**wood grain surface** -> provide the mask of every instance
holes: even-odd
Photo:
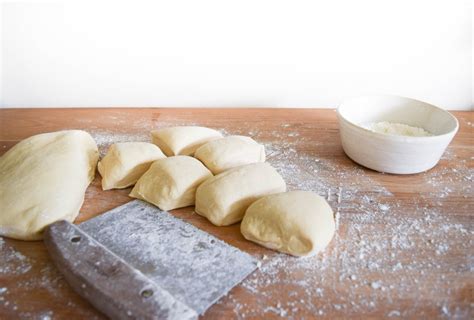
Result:
[[[113,109],[0,109],[0,150],[2,154],[20,140],[35,134],[65,129],[85,129],[94,136],[103,154],[110,143],[122,141],[149,141],[149,131],[154,128],[173,125],[197,124],[222,130],[226,134],[246,134],[265,144],[269,162],[277,168],[287,181],[289,190],[304,189],[312,190],[327,198],[335,213],[338,224],[337,234],[326,250],[314,257],[299,259],[271,251],[245,240],[240,233],[238,224],[227,227],[216,227],[195,213],[192,207],[176,210],[171,213],[253,255],[262,261],[263,266],[205,313],[202,319],[283,318],[299,319],[324,318],[474,318],[473,188],[474,174],[474,121],[472,112],[454,112],[460,123],[460,130],[437,166],[426,173],[403,176],[384,174],[363,168],[346,157],[340,143],[335,110],[301,109]],[[105,318],[72,290],[52,264],[41,241],[29,242],[0,238],[0,319],[100,319]],[[85,202],[75,223],[84,221],[131,200],[128,196],[130,189],[102,191],[98,174],[86,193]]]

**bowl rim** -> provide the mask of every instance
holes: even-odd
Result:
[[[355,128],[376,136],[382,138],[387,138],[395,140],[404,141],[411,141],[432,140],[436,140],[442,138],[447,138],[456,134],[459,129],[459,121],[453,114],[446,110],[442,108],[426,102],[419,100],[410,98],[403,96],[384,94],[375,94],[373,95],[368,95],[356,96],[343,100],[339,105],[336,110],[339,119],[343,119],[346,123]],[[402,99],[420,103],[427,105],[432,108],[442,111],[446,116],[452,119],[455,123],[455,127],[450,131],[446,133],[437,135],[425,136],[410,136],[396,135],[377,132],[373,131],[362,126],[350,120],[344,116],[341,112],[341,110],[345,103],[360,98],[400,98]]]

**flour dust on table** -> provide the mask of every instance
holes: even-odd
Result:
[[[23,293],[34,291],[48,296],[51,304],[58,303],[75,311],[75,316],[86,319],[94,320],[103,318],[92,311],[83,308],[83,305],[79,305],[74,301],[65,298],[66,294],[71,290],[58,270],[48,261],[40,261],[32,257],[27,257],[11,245],[0,237],[0,257],[2,257],[2,262],[0,265],[0,313],[14,314],[16,319],[28,319],[51,320],[56,318],[55,314],[51,309],[54,307],[43,308],[38,310],[33,302],[18,299],[18,292]],[[15,286],[2,286],[1,282],[2,278],[10,278],[19,279],[15,282]],[[32,277],[31,275],[35,270],[39,270],[40,277]]]
[[[232,293],[218,303],[233,309],[238,318],[250,318],[264,314],[268,316],[284,316],[291,319],[301,315],[318,315],[377,314],[378,310],[390,300],[393,307],[382,316],[389,317],[423,317],[423,312],[447,318],[467,318],[471,313],[468,306],[457,303],[453,294],[463,289],[458,285],[464,282],[458,271],[474,270],[474,260],[469,252],[473,245],[473,231],[461,223],[462,216],[445,217],[449,209],[443,200],[449,197],[473,197],[474,168],[472,164],[474,157],[465,159],[457,158],[455,151],[449,147],[442,158],[441,165],[421,175],[425,185],[430,187],[429,192],[415,196],[411,195],[402,203],[376,178],[385,176],[362,168],[349,161],[339,161],[313,151],[314,147],[323,146],[330,148],[338,147],[338,142],[311,140],[302,134],[302,130],[314,130],[303,123],[283,123],[271,131],[261,130],[250,123],[234,128],[231,133],[250,136],[265,145],[267,160],[284,177],[289,190],[310,190],[326,198],[335,212],[336,235],[327,250],[313,257],[295,259],[283,254],[265,254],[260,257],[262,262],[260,272],[255,273],[243,282],[245,295]],[[292,288],[285,301],[275,300],[272,288],[284,285]],[[465,254],[456,258],[461,261],[458,265],[448,265],[437,257],[451,256],[454,247]],[[203,125],[195,122],[170,122],[165,125]],[[345,292],[336,291],[335,282],[344,282]],[[104,133],[98,135],[99,141],[106,142],[112,135]],[[423,299],[432,299],[436,302],[427,309],[423,304]],[[142,137],[138,136],[117,136],[116,139],[135,140]],[[244,297],[257,298],[258,302],[250,304]],[[450,167],[443,166],[443,162],[450,161],[456,164]],[[410,308],[399,302],[412,300]],[[438,274],[439,269],[451,270],[446,274]],[[448,298],[437,300],[439,293]],[[219,129],[224,134],[230,134],[229,130]],[[313,146],[302,150],[301,145]],[[443,228],[435,228],[439,223]],[[142,141],[149,141],[145,136]]]
[[[266,316],[281,316],[291,319],[305,315],[320,315],[377,314],[380,305],[390,301],[393,309],[387,311],[384,317],[424,317],[421,307],[423,299],[436,299],[440,292],[452,298],[438,301],[427,311],[449,318],[468,318],[472,310],[455,302],[452,293],[461,290],[458,272],[474,269],[474,258],[469,252],[473,245],[474,232],[452,218],[447,218],[440,213],[449,209],[440,202],[434,205],[424,198],[473,195],[473,179],[474,169],[468,165],[468,160],[461,158],[453,168],[439,167],[424,174],[426,182],[434,186],[431,193],[405,199],[412,211],[406,212],[403,208],[401,200],[397,200],[391,192],[374,179],[378,175],[351,163],[345,164],[305,151],[297,151],[294,142],[276,143],[271,139],[265,145],[269,155],[269,162],[279,170],[286,181],[289,190],[311,190],[325,197],[334,209],[338,230],[333,241],[325,251],[313,257],[291,259],[282,254],[263,255],[260,272],[250,276],[243,284],[248,296],[258,292],[256,304],[249,305],[231,294],[228,300],[220,303],[232,305],[239,318],[252,318],[262,313],[255,305],[263,307]],[[466,252],[459,265],[450,265],[440,261],[437,257],[450,255],[453,246]],[[281,285],[290,286],[286,301],[275,301],[272,289]],[[344,283],[344,291],[336,290],[334,282]],[[275,130],[271,138],[283,136],[285,132]],[[398,303],[407,299],[412,301],[410,308]],[[451,271],[446,274],[436,273],[442,267]],[[454,181],[467,181],[460,187],[455,187]],[[445,186],[441,181],[451,181],[452,185]],[[291,129],[292,125],[283,124],[283,128]],[[449,148],[446,157],[453,157]],[[439,224],[444,225],[440,229],[433,227]],[[287,135],[294,135],[291,130]]]
[[[419,186],[407,184],[407,193],[395,194],[391,184],[384,181],[389,176],[363,169],[343,156],[337,137],[337,128],[330,123],[321,130],[332,133],[312,140],[307,133],[315,129],[315,125],[303,120],[296,122],[269,122],[265,130],[251,122],[241,122],[232,128],[220,129],[221,133],[247,135],[265,145],[268,161],[285,179],[289,190],[310,190],[324,197],[335,211],[336,235],[324,252],[312,257],[296,259],[287,255],[268,251],[255,255],[262,260],[260,269],[244,281],[239,289],[232,292],[218,302],[219,306],[209,309],[210,317],[222,315],[222,310],[232,310],[236,319],[283,316],[289,319],[309,318],[317,316],[338,317],[360,315],[378,317],[409,318],[472,318],[471,302],[458,299],[463,295],[470,280],[463,276],[474,270],[474,260],[472,256],[473,234],[472,221],[464,213],[451,214],[450,201],[473,198],[474,156],[460,158],[456,146],[447,149],[439,165],[430,171],[417,175],[415,181],[423,184],[423,193],[418,193]],[[14,285],[0,285],[0,307],[7,311],[16,306],[18,314],[26,316],[34,308],[26,305],[17,305],[11,292],[19,287],[29,290],[43,290],[53,298],[66,292],[66,284],[58,273],[45,263],[41,266],[18,250],[5,245],[1,256],[11,256],[0,268],[0,277],[19,278],[21,282]],[[128,141],[150,141],[149,132],[156,122],[135,119],[130,133],[92,128],[85,123],[83,128],[92,133],[103,155],[110,143]],[[164,126],[200,125],[218,128],[222,122],[202,121],[197,123],[189,117],[188,121],[161,118],[157,120]],[[77,302],[66,301],[66,305],[84,313],[85,317],[93,318],[95,314],[78,307]],[[113,120],[119,125],[128,125],[130,120],[120,116]],[[42,269],[42,280],[32,276],[35,267]],[[285,296],[278,294],[282,287],[289,288]],[[48,317],[50,310],[44,310],[40,312]],[[458,210],[470,210],[462,205]]]

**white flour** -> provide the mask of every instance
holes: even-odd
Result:
[[[399,123],[383,122],[378,122],[376,123],[371,123],[363,125],[363,127],[372,131],[375,132],[393,135],[410,136],[432,136],[432,134],[422,128],[411,126],[404,124]]]
[[[328,249],[315,257],[296,259],[283,254],[276,254],[267,259],[262,259],[262,266],[259,273],[255,273],[242,283],[249,295],[254,294],[257,301],[251,304],[243,303],[232,294],[220,303],[233,305],[236,313],[241,318],[261,316],[262,311],[269,317],[277,315],[297,319],[303,314],[310,316],[328,314],[341,316],[362,313],[368,315],[389,303],[394,308],[386,312],[385,317],[423,317],[424,312],[437,313],[443,317],[467,318],[472,311],[467,303],[463,305],[455,304],[456,294],[463,290],[463,277],[459,273],[474,270],[474,258],[471,251],[473,230],[466,227],[470,223],[467,216],[451,216],[446,214],[449,210],[441,200],[447,197],[473,197],[472,182],[473,170],[464,159],[459,159],[454,166],[449,168],[440,166],[423,175],[423,180],[433,188],[426,194],[413,194],[402,201],[394,198],[393,194],[378,182],[382,174],[363,169],[345,158],[334,159],[330,156],[324,157],[324,148],[320,148],[321,157],[317,152],[318,144],[303,138],[283,143],[266,142],[268,161],[278,169],[287,182],[290,190],[301,189],[314,191],[326,197],[334,210],[339,227],[337,235]],[[282,125],[290,130],[273,130],[269,141],[280,141],[283,136],[296,137],[290,125]],[[284,285],[290,289],[285,301],[275,301],[275,286]],[[439,256],[451,255],[451,246],[461,251],[456,258],[457,265],[449,265],[447,261],[440,261]],[[453,160],[453,154],[449,150],[444,157]],[[439,269],[448,269],[447,274],[439,274]],[[403,304],[410,300],[411,308]],[[447,298],[439,301],[439,295]],[[326,148],[332,147],[325,143]]]
[[[222,129],[223,133],[250,135],[266,145],[268,160],[284,177],[290,190],[311,190],[325,197],[333,208],[338,225],[337,233],[327,250],[313,257],[300,259],[269,251],[261,257],[261,267],[243,282],[238,295],[231,293],[217,303],[235,312],[236,318],[274,317],[299,318],[304,314],[308,319],[317,315],[349,316],[358,314],[369,316],[390,305],[385,317],[408,317],[425,318],[433,314],[447,318],[472,318],[472,308],[467,301],[461,303],[458,298],[465,288],[465,275],[474,270],[474,257],[472,251],[474,235],[468,206],[455,215],[450,213],[448,199],[473,198],[474,157],[460,160],[449,148],[437,168],[421,175],[426,193],[416,194],[416,187],[406,185],[414,191],[401,194],[397,200],[389,188],[383,184],[385,175],[361,168],[341,154],[335,158],[340,145],[336,134],[314,141],[305,136],[304,130],[315,130],[312,124],[284,124],[269,131],[260,131],[250,122],[230,132]],[[0,277],[26,276],[37,263],[9,246],[0,237]],[[45,289],[53,298],[61,294],[65,283],[53,266],[44,265],[41,279],[26,279],[14,285],[27,290]],[[103,154],[110,143],[122,141],[149,141],[148,133],[152,124],[143,124],[142,129],[131,134],[118,134],[102,130],[90,130]],[[16,310],[14,300],[10,293],[12,289],[0,284],[0,310]],[[281,302],[275,297],[282,285],[289,289]],[[448,158],[455,166],[447,168],[442,162]],[[31,317],[27,310],[17,310],[25,318]],[[55,317],[46,310],[42,313],[45,319]],[[456,263],[450,263],[440,257],[452,257]],[[173,122],[168,125],[190,124]],[[212,124],[201,123],[215,128]]]
[[[32,301],[27,301],[21,300],[22,296],[32,291],[46,295],[52,300],[59,301],[69,308],[77,311],[77,316],[89,319],[97,319],[97,317],[89,311],[81,311],[81,307],[74,302],[65,299],[65,295],[70,289],[59,271],[48,261],[38,261],[22,254],[0,237],[0,319],[7,319],[6,314],[15,315],[12,319],[34,319],[47,320],[55,318],[53,311],[47,309],[43,309]],[[11,281],[15,286],[8,287],[3,284],[2,279],[19,279],[16,281]],[[28,277],[28,274],[34,269],[38,271],[39,276],[33,277]]]

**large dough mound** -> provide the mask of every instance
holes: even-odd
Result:
[[[108,150],[106,155],[98,164],[98,170],[102,177],[102,189],[104,190],[125,188],[135,184],[138,180],[149,168],[153,161],[166,157],[160,149],[154,144],[143,142],[126,142],[113,144]]]
[[[211,141],[198,148],[195,153],[195,157],[200,160],[211,170],[213,174],[218,174],[226,170],[236,167],[248,164],[261,162],[265,162],[265,153],[264,146],[258,143],[250,137],[242,136],[229,136],[224,138]]]
[[[285,193],[276,194],[264,197],[255,202],[248,208],[241,224],[241,231],[245,238],[271,249],[297,256],[312,255],[324,249],[331,240],[335,231],[335,223],[332,210],[325,199],[311,192],[305,191],[293,191]]]
[[[72,222],[78,214],[84,200],[85,190],[94,177],[98,156],[97,146],[93,139],[87,132],[78,130],[69,130],[35,135],[18,143],[0,158],[0,235],[25,240],[37,240],[42,238],[41,231],[48,225],[59,220],[66,220]]]
[[[184,155],[193,155],[197,148],[211,140],[222,138],[222,134],[215,130],[209,128],[196,126],[180,126],[176,127],[169,127],[151,131],[152,138],[152,142],[158,146],[167,156]]]
[[[270,194],[282,192],[286,191],[286,185],[283,179],[274,168],[267,163],[255,163],[231,169],[209,179],[199,186],[196,193],[196,204],[195,211],[209,220],[214,224],[218,226],[224,226],[233,224],[241,220],[248,206],[259,198]]]
[[[138,181],[130,194],[131,197],[141,199],[151,203],[163,210],[169,210],[194,205],[195,199],[196,188],[205,180],[212,177],[212,173],[197,159],[187,156],[176,156],[158,160],[153,163],[150,168]]]

